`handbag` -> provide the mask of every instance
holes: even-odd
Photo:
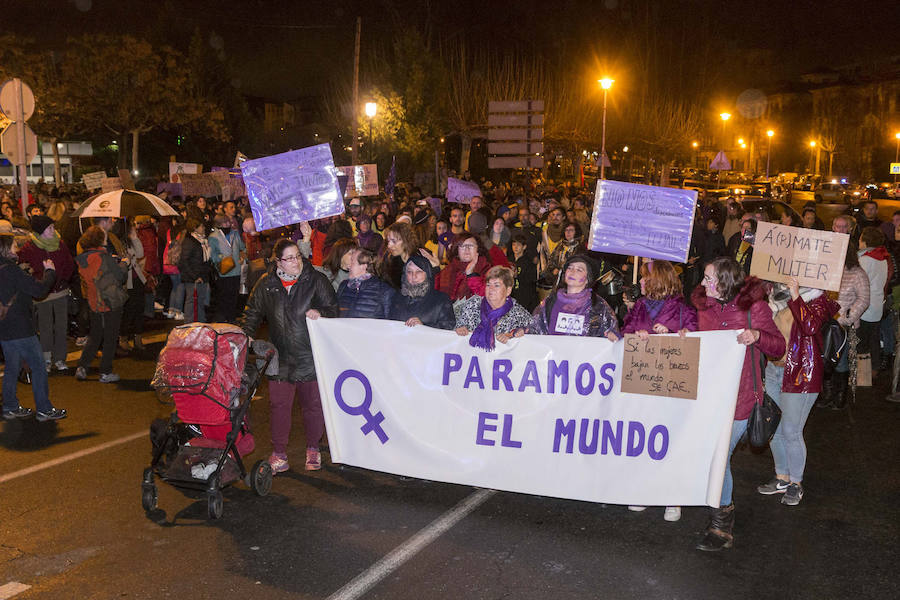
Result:
[[[748,421],[747,432],[750,444],[755,447],[764,447],[768,445],[780,422],[782,411],[763,388],[763,399],[754,405]],[[751,346],[751,355],[755,395],[758,388],[759,377],[757,367],[756,349]],[[752,325],[749,310],[748,313],[748,324],[752,330]],[[764,359],[761,356],[759,361],[761,366]]]
[[[233,257],[229,255],[223,257],[218,266],[218,270],[221,275],[224,275],[230,271],[235,267],[235,262]]]
[[[825,374],[831,374],[834,370],[848,349],[848,334],[844,327],[833,318],[831,318],[823,324],[821,331],[822,338],[821,355]]]

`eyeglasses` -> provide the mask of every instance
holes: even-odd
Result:
[[[477,248],[478,248],[476,244],[460,244],[459,249],[473,250],[477,250]]]
[[[297,255],[294,255],[290,256],[286,256],[279,259],[282,262],[295,262],[299,261],[300,257]]]

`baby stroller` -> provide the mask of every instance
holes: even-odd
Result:
[[[223,323],[193,323],[176,327],[170,333],[158,360],[152,385],[158,390],[171,395],[175,408],[168,421],[158,420],[151,426],[152,461],[142,474],[142,505],[145,511],[155,510],[158,498],[155,476],[177,487],[206,491],[209,517],[217,520],[223,513],[222,487],[241,479],[259,496],[265,496],[271,488],[273,474],[267,460],[258,460],[248,474],[242,459],[254,450],[255,443],[249,428],[248,409],[260,381],[276,354],[271,344],[259,341],[253,343],[261,355],[248,354],[248,336],[238,327]]]

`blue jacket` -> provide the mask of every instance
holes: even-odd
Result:
[[[353,290],[349,285],[350,280],[346,280],[340,284],[337,292],[339,309],[339,317],[348,318],[366,318],[387,319],[394,296],[396,292],[390,285],[373,275],[362,282],[358,290]]]
[[[232,229],[227,236],[220,229],[215,229],[208,238],[210,249],[210,260],[214,267],[218,270],[218,265],[224,257],[229,255],[233,258],[235,266],[224,275],[219,272],[219,277],[235,277],[240,276],[241,272],[240,254],[246,249],[243,241],[237,230]]]

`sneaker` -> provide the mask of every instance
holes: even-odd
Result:
[[[646,510],[647,507],[645,506],[629,505],[628,508],[629,511],[637,512],[641,512],[645,510]]]
[[[37,412],[36,419],[41,422],[60,420],[67,417],[67,412],[65,409],[53,408],[47,412]]]
[[[76,368],[75,375],[75,379],[79,381],[87,381],[87,376],[86,369],[80,366]]]
[[[765,495],[784,494],[788,489],[790,482],[776,478],[764,485],[757,486],[758,493]]]
[[[802,486],[798,483],[790,483],[787,488],[781,502],[786,505],[794,506],[799,504],[803,496],[803,491]]]
[[[154,311],[157,312],[161,311],[165,308],[162,304],[158,302],[154,302]]]
[[[315,448],[307,448],[306,453],[306,460],[305,469],[308,471],[314,471],[322,469],[321,460],[321,454],[319,450]]]
[[[99,379],[100,383],[114,383],[120,381],[120,375],[113,373],[104,373],[106,374],[101,374]]]
[[[55,362],[54,366],[57,372],[64,372],[68,370],[68,367],[65,361],[61,360]]]
[[[179,321],[184,321],[185,317],[183,312],[179,310],[175,310],[177,311],[174,311],[174,320]]]
[[[279,455],[273,452],[268,461],[271,467],[273,473],[281,473],[290,469],[289,464],[286,455]]]
[[[4,420],[24,419],[30,417],[33,413],[32,409],[19,406],[12,410],[5,410],[1,413]]]
[[[76,346],[81,347],[85,346],[87,342],[88,338],[87,336],[82,336],[84,337],[77,337],[75,342]]]
[[[169,309],[167,309],[162,313],[163,315],[166,319],[170,319],[174,318],[174,314],[173,310]]]
[[[664,515],[664,520],[670,522],[676,522],[680,520],[681,516],[681,507],[677,506],[670,506],[666,507]]]

